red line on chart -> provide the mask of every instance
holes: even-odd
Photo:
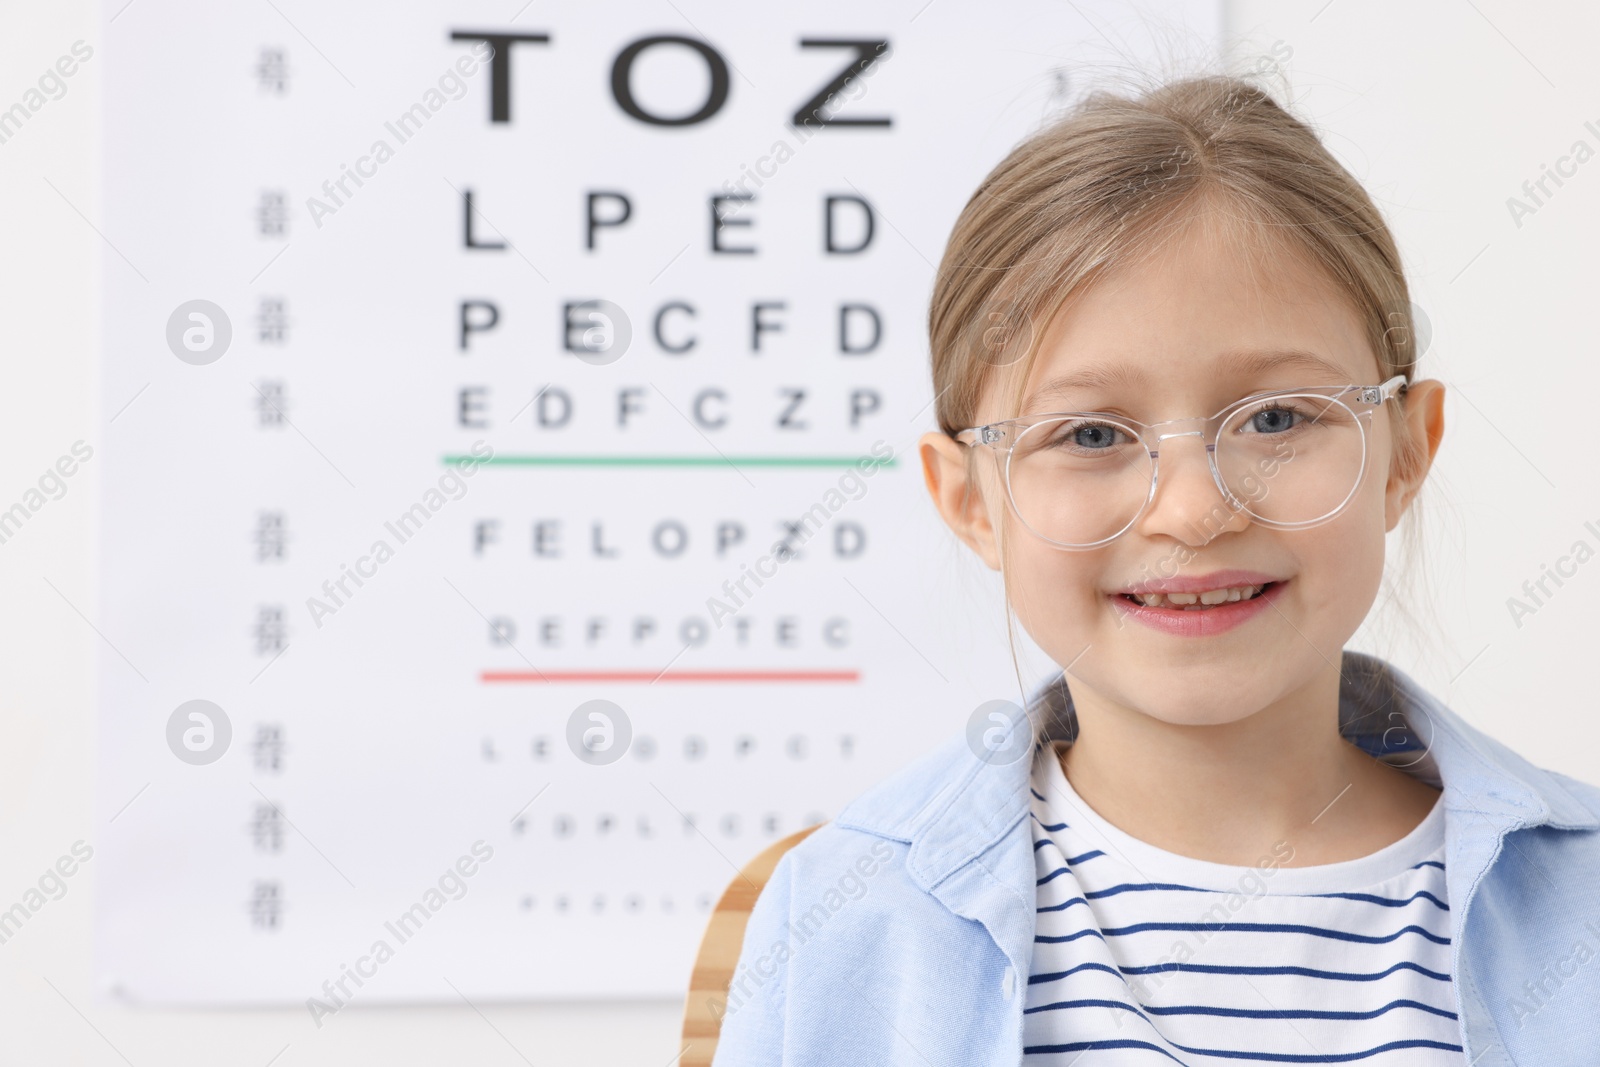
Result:
[[[596,682],[856,682],[860,680],[860,670],[820,670],[686,670],[661,672],[648,670],[552,670],[543,672],[531,670],[484,670],[479,674],[482,683]]]

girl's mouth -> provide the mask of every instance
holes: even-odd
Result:
[[[1235,585],[1197,592],[1162,592],[1117,594],[1125,600],[1146,608],[1166,608],[1190,611],[1204,611],[1221,605],[1252,600],[1279,582],[1267,582],[1260,584]]]
[[[1151,591],[1130,591],[1111,594],[1111,600],[1119,619],[1129,619],[1166,634],[1185,637],[1213,636],[1234,628],[1269,609],[1288,584],[1288,579],[1269,579],[1266,575],[1236,573],[1199,579],[1189,578],[1166,583],[1168,587]]]

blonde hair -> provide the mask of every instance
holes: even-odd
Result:
[[[1400,373],[1410,383],[1417,352],[1412,307],[1395,241],[1372,199],[1307,126],[1256,85],[1235,76],[1209,75],[1175,80],[1140,93],[1095,92],[1015,147],[980,183],[955,223],[936,274],[928,320],[937,423],[950,436],[979,422],[979,405],[1000,372],[1013,373],[1015,386],[1005,417],[1015,417],[1037,353],[1037,341],[1068,300],[1107,271],[1148,254],[1203,207],[1219,207],[1245,236],[1236,242],[1241,255],[1287,250],[1318,266],[1362,319],[1383,380]],[[1395,471],[1414,472],[1427,455],[1408,435],[1396,434]],[[1008,606],[1012,590],[1002,522],[998,530]],[[968,485],[974,484],[978,449],[970,449]]]

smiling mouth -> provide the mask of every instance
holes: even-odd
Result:
[[[1122,599],[1139,607],[1201,612],[1222,606],[1255,599],[1282,582],[1272,581],[1267,583],[1238,585],[1197,592],[1174,592],[1122,593],[1117,595]]]

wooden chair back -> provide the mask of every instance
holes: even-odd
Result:
[[[679,1062],[680,1067],[710,1067],[719,1036],[721,1019],[743,942],[746,925],[761,889],[765,886],[782,855],[823,824],[816,824],[774,842],[745,865],[726,887],[710,917],[692,969],[683,1017],[682,1044],[687,1046]]]

